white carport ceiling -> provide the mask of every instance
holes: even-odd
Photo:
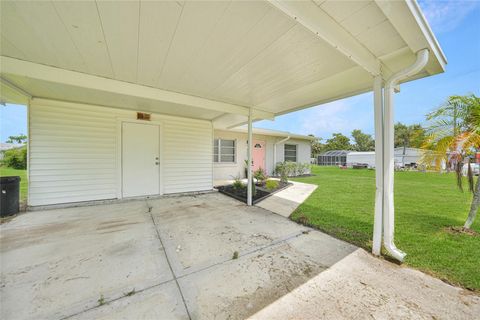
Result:
[[[361,1],[305,1],[301,2],[235,1],[204,2],[162,1],[1,1],[1,33],[2,77],[35,97],[49,98],[180,115],[206,119],[218,119],[222,127],[234,125],[245,120],[245,111],[235,112],[243,107],[254,107],[257,112],[255,118],[265,118],[371,90],[373,74],[381,70],[387,76],[413,62],[417,50],[428,47],[432,53],[430,63],[420,77],[442,72],[446,61],[416,3],[400,1],[389,2]],[[230,105],[230,108],[199,108],[198,104],[182,104],[172,100],[162,101],[158,98],[166,91],[201,98]],[[79,78],[92,75],[91,83],[98,83],[98,87],[81,86],[78,82],[63,83],[64,78],[75,77],[75,73],[62,74],[57,68],[77,72]],[[104,88],[104,78],[124,82],[133,86],[119,93]],[[144,97],[128,94],[140,87],[149,88],[152,95]],[[32,73],[28,62],[40,65],[45,72]]]

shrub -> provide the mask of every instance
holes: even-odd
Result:
[[[16,169],[26,169],[27,167],[27,150],[26,146],[24,147],[7,150],[3,152],[4,157],[2,161],[2,164],[8,167],[10,167]]]
[[[310,165],[311,164],[307,163],[300,164],[302,163],[298,164],[299,169],[299,173],[300,175],[307,174],[310,172]]]
[[[280,181],[283,183],[287,183],[288,181],[288,167],[286,162],[280,162],[279,164],[278,162],[275,168],[275,173],[280,177]]]
[[[259,168],[253,173],[253,177],[258,180],[257,181],[257,182],[263,185],[264,184],[266,179],[267,179],[267,175],[264,169],[263,168]]]
[[[234,183],[233,181],[232,186],[234,190],[240,190],[244,188],[245,188],[245,186],[241,181],[240,177],[236,176],[238,177],[234,177]]]
[[[274,190],[274,189],[278,188],[279,184],[280,183],[276,180],[267,180],[265,184],[266,189],[270,191]]]
[[[282,182],[287,182],[287,178],[305,174],[309,173],[310,169],[310,164],[308,163],[299,163],[287,161],[288,162],[282,162],[277,164],[274,171],[277,176],[280,176]]]

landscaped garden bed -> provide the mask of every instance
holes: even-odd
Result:
[[[271,181],[275,181],[277,182],[276,186],[273,186],[269,188],[265,186],[255,186],[255,191],[253,195],[252,200],[253,204],[255,204],[279,191],[280,191],[292,185],[292,183],[288,183],[282,182],[275,180],[268,180]],[[247,203],[247,186],[245,185],[240,186],[234,183],[235,184],[229,185],[216,187],[219,192],[234,198],[238,200]]]
[[[260,168],[253,172],[254,184],[252,199],[252,203],[255,204],[277,192],[282,190],[292,185],[288,180],[291,177],[308,177],[312,176],[310,169],[310,164],[306,163],[287,162],[289,161],[277,163],[274,170],[274,175],[280,179],[270,179],[264,169]],[[216,187],[217,190],[222,193],[243,202],[247,203],[247,183],[245,178],[242,182],[239,177],[236,177],[233,183],[230,185]],[[245,169],[245,175],[248,174],[247,169]],[[247,161],[245,166],[248,166]]]

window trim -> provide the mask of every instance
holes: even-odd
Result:
[[[214,165],[229,165],[236,164],[237,162],[237,148],[238,146],[237,139],[230,139],[226,138],[214,137],[212,145],[213,152],[212,156]],[[233,151],[234,161],[221,161],[221,155],[222,157],[221,150],[221,141],[223,140],[228,141],[232,141],[234,142]],[[218,153],[216,156],[215,151],[215,147],[217,147],[218,149]],[[219,143],[215,146],[215,140]]]
[[[298,163],[298,144],[285,143],[284,146],[283,155],[285,163],[287,161]],[[286,148],[284,147],[288,145],[289,146],[295,146],[295,161],[289,160],[287,160],[286,153]],[[294,151],[292,150],[287,150],[290,151]]]

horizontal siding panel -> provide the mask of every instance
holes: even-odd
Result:
[[[29,205],[40,205],[108,199],[116,198],[121,179],[118,175],[117,161],[118,143],[118,119],[136,119],[136,112],[103,107],[33,99],[30,109],[30,172]],[[212,189],[212,127],[209,121],[178,118],[153,114],[152,121],[161,121],[161,148],[162,184],[164,193],[175,193],[208,190]]]
[[[31,136],[32,141],[36,136],[37,140],[41,136],[58,136],[60,133],[64,137],[83,137],[87,139],[95,139],[99,137],[102,138],[116,138],[112,135],[103,135],[104,131],[101,132],[101,135],[99,135],[99,132],[92,130],[86,130],[76,131],[70,130],[66,131],[63,129],[57,130],[50,128],[42,128],[41,129],[29,130],[35,133],[35,137]]]
[[[60,192],[64,193],[64,186],[45,187],[41,186],[43,187],[33,187],[31,190],[35,192],[38,195],[40,195],[52,193],[56,193]],[[69,186],[69,190],[71,190],[71,192],[82,192],[83,195],[85,192],[89,192],[91,189],[89,185],[78,185],[76,186]],[[96,183],[95,189],[97,192],[101,190],[105,190],[110,193],[112,189],[116,189],[114,184],[100,184]]]
[[[89,201],[102,200],[115,199],[117,194],[105,193],[96,193],[98,194],[86,195],[73,195],[62,197],[55,197],[42,195],[40,196],[35,196],[31,197],[32,204],[33,202],[35,206],[42,205],[60,204],[65,203],[82,202]]]
[[[38,153],[31,153],[30,156],[30,160],[43,159],[50,159],[54,158],[59,159],[69,159],[67,158],[63,158],[61,157],[65,154],[61,152],[55,153],[52,152],[48,153],[40,152]],[[111,159],[111,155],[109,154],[102,154],[84,153],[80,153],[75,155],[74,159],[96,159],[100,160],[105,159]]]
[[[205,173],[189,174],[177,174],[169,176],[165,176],[163,180],[170,180],[170,183],[173,184],[194,183],[200,183],[205,181],[205,179],[211,179],[211,176],[207,173],[209,172],[203,172]]]
[[[31,175],[29,181],[30,186],[33,186],[35,182],[36,183],[41,183],[47,181],[90,181],[90,184],[92,184],[92,181],[96,181],[91,179],[93,177],[89,174],[86,175],[72,175],[68,176],[48,175]],[[113,175],[109,174],[97,174],[96,176],[95,174],[95,179],[109,179],[111,182],[112,176]]]
[[[91,181],[83,179],[84,180],[74,180],[70,179],[70,180],[41,181],[42,183],[40,184],[36,183],[40,181],[38,181],[35,181],[34,186],[33,184],[32,188],[41,188],[46,187],[44,188],[53,187],[67,187],[74,186],[72,187],[83,185],[90,185]],[[96,179],[95,182],[99,185],[105,185],[110,183],[112,182],[108,179]]]
[[[30,129],[31,131],[35,131],[37,128],[40,129],[48,127],[51,132],[59,132],[63,133],[74,132],[82,132],[86,131],[100,133],[106,133],[110,134],[116,132],[115,127],[111,127],[102,125],[95,126],[86,124],[84,125],[78,124],[76,125],[63,123],[50,123],[39,123],[31,124]]]
[[[93,168],[98,169],[104,169],[102,168],[109,169],[116,164],[113,162],[109,162],[101,163],[94,161],[87,163],[73,163],[75,162],[59,164],[58,163],[54,164],[42,164],[34,163],[29,166],[33,170],[61,170],[78,169],[82,169],[89,170]]]

